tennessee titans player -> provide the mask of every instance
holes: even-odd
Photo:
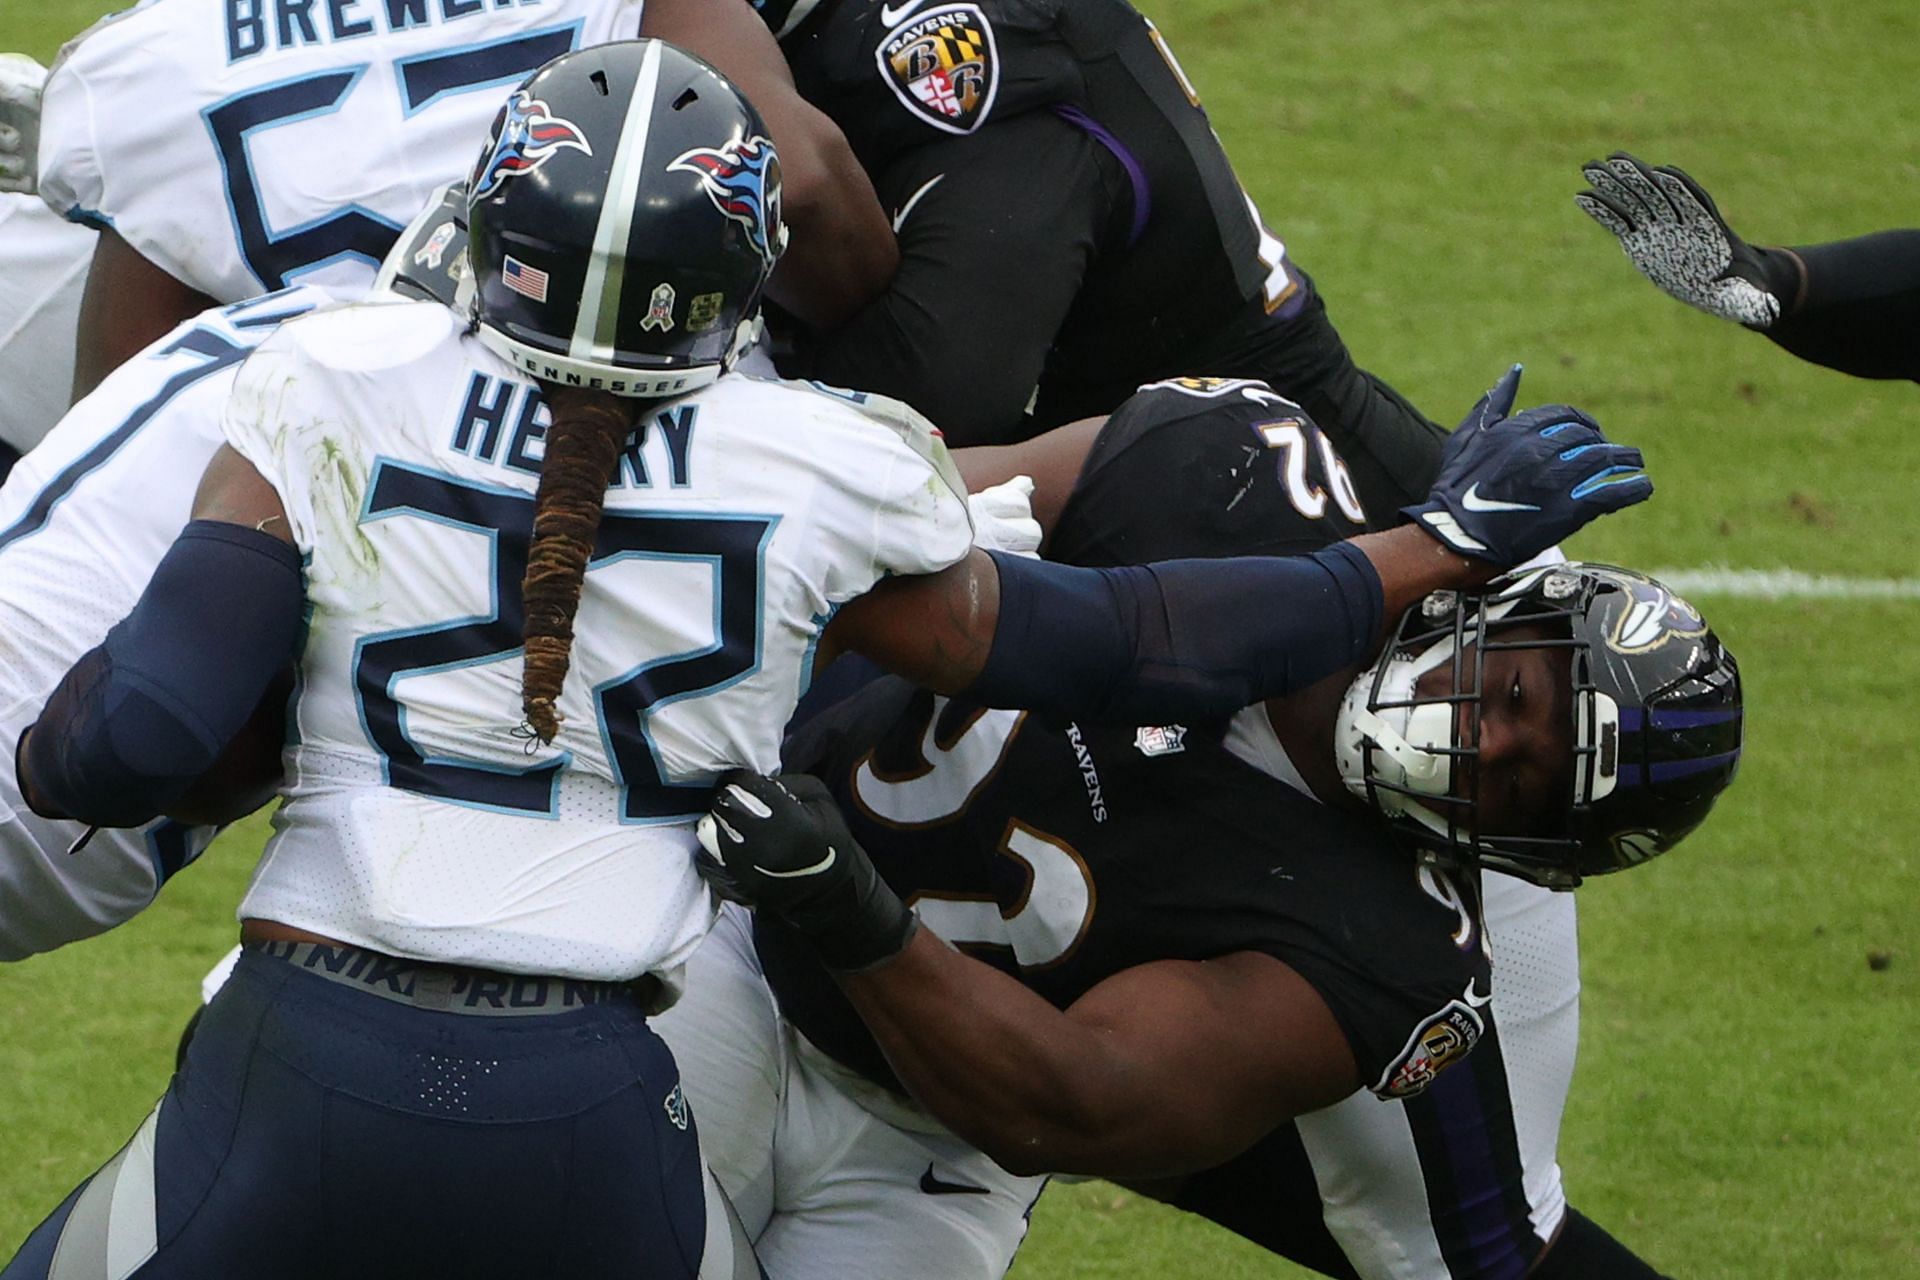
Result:
[[[638,40],[561,56],[512,92],[476,165],[469,228],[475,325],[437,303],[368,302],[283,323],[240,368],[193,514],[131,614],[60,683],[18,749],[23,798],[38,812],[116,826],[142,822],[181,797],[289,660],[298,671],[284,808],[242,908],[244,956],[207,1011],[173,1085],[132,1145],[56,1210],[3,1275],[12,1280],[103,1256],[107,1273],[463,1276],[751,1274],[711,1181],[672,1060],[646,1020],[672,998],[715,909],[692,867],[693,827],[724,767],[776,768],[779,732],[818,662],[853,649],[939,689],[1108,720],[1206,714],[1314,681],[1377,642],[1381,619],[1434,588],[1468,586],[1650,490],[1638,458],[1564,408],[1487,418],[1461,440],[1422,524],[1307,556],[1075,570],[971,551],[967,505],[935,431],[897,402],[731,374],[784,236],[777,161],[764,124],[723,76],[672,46]],[[1247,598],[1317,601],[1313,611],[1246,610]],[[408,1215],[368,1217],[366,1203],[408,1204]],[[1468,500],[1482,490],[1503,505],[1487,517]]]
[[[760,103],[787,161],[788,217],[801,244],[774,283],[775,295],[797,313],[827,324],[844,316],[885,282],[897,261],[893,241],[870,185],[833,125],[797,98],[777,47],[747,5],[706,0],[540,0],[271,6],[227,0],[171,0],[135,7],[102,21],[68,44],[46,84],[39,154],[40,195],[58,214],[101,231],[79,320],[76,396],[180,320],[211,306],[302,282],[358,296],[399,230],[436,187],[463,177],[472,139],[485,131],[510,87],[560,52],[641,34],[673,40],[721,67]]]
[[[20,455],[36,445],[67,408],[73,365],[73,333],[95,235],[87,229],[60,220],[37,196],[35,175],[40,93],[47,71],[25,54],[0,54],[0,384],[8,392],[0,402],[0,482]]]
[[[282,321],[330,303],[330,295],[309,285],[195,316],[120,368],[66,415],[0,494],[0,750],[11,753],[22,731],[67,669],[133,607],[156,566],[188,517],[199,478],[223,440],[218,423],[241,360]],[[39,818],[21,801],[11,772],[0,778],[0,961],[17,960],[106,930],[133,916],[205,848],[217,824],[266,799],[278,769],[249,758],[242,743],[228,784],[250,776],[267,787],[182,804],[183,821],[165,820],[143,828],[88,831],[84,824]],[[461,187],[423,210],[402,234],[375,281],[375,291],[452,301],[465,263],[465,189]]]

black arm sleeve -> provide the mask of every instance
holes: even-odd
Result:
[[[162,560],[132,613],[62,679],[16,757],[18,776],[37,813],[110,827],[137,826],[158,816],[209,768],[246,721],[277,674],[293,659],[305,617],[301,557],[293,547],[269,535],[225,522],[197,520],[188,524]]]
[[[1086,134],[1048,112],[1036,112],[993,123],[979,133],[913,148],[876,176],[876,185],[895,219],[902,264],[887,293],[782,371],[905,400],[939,426],[952,447],[1016,440],[1054,338],[1072,305],[1116,208],[1099,147]]]
[[[1765,332],[1772,341],[1800,358],[1864,378],[1920,380],[1920,230],[1895,230],[1831,243],[1796,247],[1793,251],[1805,265],[1805,288],[1797,307]]]
[[[1365,555],[1344,541],[1309,556],[1164,561],[1145,566],[1090,570],[991,552],[1000,574],[1000,616],[988,660],[967,696],[990,705],[1026,708],[1094,723],[1135,725],[1219,719],[1255,702],[1298,690],[1361,660],[1372,648],[1381,630],[1385,601],[1379,576]]]

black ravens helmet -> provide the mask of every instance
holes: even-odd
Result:
[[[1365,797],[1429,857],[1480,864],[1553,888],[1572,888],[1584,877],[1624,869],[1666,851],[1699,825],[1736,774],[1742,746],[1742,694],[1737,664],[1697,611],[1657,581],[1629,570],[1598,564],[1571,563],[1515,572],[1495,582],[1483,596],[1438,592],[1407,614],[1383,655],[1348,691],[1335,732],[1341,770],[1350,788]],[[1519,832],[1482,830],[1470,785],[1478,743],[1483,673],[1488,653],[1520,648],[1565,650],[1571,682],[1572,760],[1565,806],[1555,806],[1548,829]],[[1450,687],[1438,693],[1416,693],[1418,677],[1449,663],[1455,668]]]
[[[785,244],[778,159],[760,116],[729,81],[702,60],[658,40],[604,44],[564,55],[541,68],[508,97],[470,178],[469,230],[478,337],[530,378],[638,397],[677,396],[711,383],[755,336],[760,294]]]

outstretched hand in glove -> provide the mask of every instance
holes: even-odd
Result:
[[[1639,450],[1607,441],[1596,422],[1579,410],[1563,405],[1542,406],[1511,415],[1522,369],[1516,364],[1475,406],[1446,442],[1439,473],[1426,502],[1403,508],[1403,513],[1454,552],[1503,567],[1518,565],[1557,544],[1599,516],[1645,500],[1653,491]]]
[[[1602,161],[1587,162],[1582,171],[1591,188],[1574,196],[1581,209],[1618,238],[1625,253],[1642,274],[1670,296],[1710,314],[1764,331],[1791,309],[1801,285],[1799,263],[1789,251],[1751,246],[1728,226],[1709,194],[1684,172],[1669,166],[1652,167],[1621,151]]]

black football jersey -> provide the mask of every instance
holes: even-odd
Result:
[[[1048,539],[1047,557],[1070,564],[1106,567],[1169,559],[1311,554],[1335,542],[1398,523],[1397,509],[1373,513],[1364,507],[1344,459],[1306,411],[1262,382],[1247,379],[1181,378],[1141,388],[1108,418],[1090,447],[1072,493]]]
[[[1049,112],[1094,140],[1103,152],[1115,196],[1113,214],[1071,308],[1052,340],[1032,418],[1041,426],[1108,411],[1143,380],[1213,368],[1274,310],[1297,304],[1305,295],[1279,240],[1263,230],[1191,86],[1158,31],[1124,0],[823,0],[781,41],[801,94],[835,121],[884,195],[899,207],[925,177],[902,157],[956,137],[994,138],[987,125],[1038,112]],[[994,199],[1016,205],[1050,179],[1047,155],[1035,151],[1022,169]],[[994,252],[1065,253],[1066,245],[975,245]],[[789,7],[778,0],[761,11],[775,29],[788,20]],[[980,164],[963,150],[950,161],[978,175]],[[1031,143],[1009,130],[1005,144],[1026,153]],[[897,161],[912,178],[891,181]],[[963,269],[954,287],[967,288]]]
[[[790,739],[786,766],[826,780],[879,872],[931,929],[1064,1008],[1102,979],[1138,964],[1259,950],[1289,964],[1320,992],[1347,1035],[1366,1082],[1383,1095],[1410,1095],[1471,1046],[1484,1030],[1488,969],[1480,934],[1476,887],[1418,864],[1364,813],[1327,807],[1240,761],[1212,732],[1172,725],[1109,730],[1049,725],[1036,715],[971,706],[883,677],[806,724]],[[875,1043],[802,937],[763,915],[756,934],[766,973],[787,1015],[817,1046],[878,1082],[895,1083]]]

